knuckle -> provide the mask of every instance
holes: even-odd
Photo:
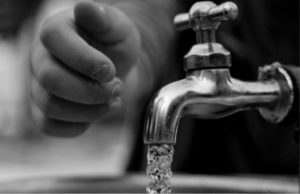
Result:
[[[48,60],[44,60],[46,61],[43,61],[43,65],[41,65],[41,68],[37,76],[37,79],[38,81],[44,89],[50,92],[55,92],[53,93],[60,91],[61,85],[61,79],[62,79],[60,75],[54,67],[53,69],[53,66],[52,61]]]
[[[62,42],[63,40],[63,36],[65,32],[66,24],[65,22],[66,18],[62,13],[55,15],[48,18],[47,18],[43,24],[40,34],[40,39],[44,46],[48,48],[52,47],[54,44],[58,44]]]
[[[31,97],[34,103],[38,108],[43,116],[44,117],[51,117],[57,113],[56,111],[55,111],[58,104],[57,105],[56,97],[46,91],[41,85],[36,82],[33,82],[31,85]]]
[[[44,98],[40,98],[39,106],[43,113],[46,117],[49,117],[51,113],[51,108],[53,105],[53,96],[47,93],[42,97]]]
[[[56,20],[53,15],[52,17],[47,18],[43,25],[40,35],[41,42],[45,45],[48,45],[51,41],[53,37],[57,35],[58,31],[56,25],[55,26]]]
[[[55,81],[53,78],[52,73],[48,71],[42,71],[38,77],[38,80],[43,87],[47,90],[51,90],[51,88],[53,88]]]
[[[51,95],[45,92],[41,91],[38,91],[34,94],[32,95],[37,96],[33,98],[37,106],[40,110],[44,117],[49,117],[51,113],[51,107],[53,106],[53,102],[52,97]]]

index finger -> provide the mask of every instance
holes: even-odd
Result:
[[[41,33],[41,40],[44,45],[48,50],[64,64],[70,68],[83,75],[98,81],[101,82],[106,82],[111,81],[114,77],[116,72],[115,67],[112,61],[105,55],[87,43],[78,33],[72,17],[72,12],[62,12],[62,13],[52,17],[48,19],[45,23]]]

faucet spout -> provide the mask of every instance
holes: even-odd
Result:
[[[162,88],[156,95],[149,107],[146,122],[144,137],[145,144],[175,144],[178,125],[181,117],[186,116],[190,116],[202,119],[218,119],[242,110],[253,109],[258,109],[265,118],[277,122],[285,116],[290,108],[293,99],[290,99],[292,90],[290,90],[291,86],[291,82],[284,82],[270,77],[270,70],[261,70],[262,74],[259,81],[251,82],[245,82],[231,77],[228,68],[210,69],[196,70],[188,73],[186,78],[169,84]],[[287,87],[286,83],[290,84]]]

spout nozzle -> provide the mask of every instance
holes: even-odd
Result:
[[[281,64],[277,62],[273,63],[274,64],[264,66],[259,69],[259,80],[265,81],[264,80],[272,79],[277,81],[280,87],[280,94],[276,106],[271,108],[260,108],[259,111],[262,117],[268,121],[268,122],[275,123],[279,123],[285,120],[292,108],[294,100],[293,84],[291,78],[286,70],[282,68]]]
[[[177,122],[179,119],[178,117],[172,114],[166,113],[170,111],[166,110],[170,106],[165,103],[157,103],[157,101],[163,100],[158,98],[163,97],[161,96],[157,96],[152,102],[149,107],[147,114],[147,119],[145,124],[144,135],[144,143],[147,144],[175,144],[176,142]]]
[[[151,102],[148,109],[147,114],[144,132],[144,144],[175,144],[176,140],[178,124],[180,120],[186,99],[186,95],[190,88],[185,86],[190,82],[185,79],[169,84],[160,89],[156,95]]]

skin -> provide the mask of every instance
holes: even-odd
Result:
[[[169,1],[162,3],[156,0],[147,2],[133,1],[112,1],[103,2],[82,1],[76,4],[75,7],[48,18],[41,29],[40,35],[36,39],[31,50],[31,67],[32,73],[30,86],[32,106],[39,113],[33,116],[40,128],[47,134],[66,137],[75,136],[84,132],[93,121],[109,112],[111,104],[121,95],[124,81],[133,68],[137,73],[133,79],[141,83],[132,92],[137,96],[145,95],[154,89],[156,83],[163,75],[162,67],[156,64],[164,64],[166,58],[171,58],[172,53],[167,45],[175,41],[175,36],[170,25],[176,9],[176,3]],[[153,8],[158,11],[154,18],[152,13],[147,13],[149,8]],[[164,11],[155,6],[170,6],[175,6]],[[157,37],[158,32],[165,35]],[[168,22],[160,18],[169,18]]]

